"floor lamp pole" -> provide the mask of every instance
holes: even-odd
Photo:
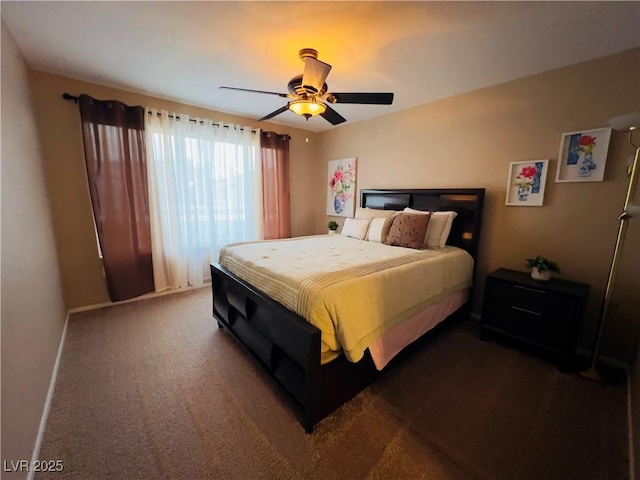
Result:
[[[620,259],[622,249],[624,242],[627,223],[632,215],[629,210],[631,201],[633,196],[638,178],[640,147],[635,145],[632,140],[632,136],[633,130],[637,129],[638,125],[632,125],[625,128],[629,133],[629,142],[632,147],[636,149],[634,160],[628,171],[629,179],[625,201],[622,213],[618,217],[619,222],[617,235],[612,259],[610,267],[606,286],[604,299],[600,313],[598,329],[596,339],[592,351],[591,360],[589,368],[579,373],[584,377],[602,383],[612,383],[613,381],[610,376],[603,373],[597,366],[597,362],[604,329],[607,319],[615,276]]]

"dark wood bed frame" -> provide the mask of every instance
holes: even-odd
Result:
[[[213,299],[213,315],[220,328],[224,327],[266,370],[287,392],[295,405],[306,433],[311,433],[314,425],[368,385],[381,374],[375,367],[367,350],[364,358],[356,363],[349,362],[343,355],[324,365],[320,364],[321,331],[298,315],[272,299],[218,264],[211,264]],[[485,190],[475,189],[432,189],[360,190],[360,206],[379,209],[400,210],[409,207],[421,210],[441,211],[452,210],[458,212],[447,244],[466,249],[476,261],[477,255]]]

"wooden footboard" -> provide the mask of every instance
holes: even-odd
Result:
[[[297,409],[305,431],[311,434],[314,425],[364,388],[380,375],[368,353],[359,363],[348,362],[343,355],[325,365],[320,364],[321,334],[320,330],[253,287],[218,264],[212,264],[213,314],[220,327],[227,329],[285,390],[289,395]]]
[[[260,362],[270,375],[282,385],[300,409],[302,413],[303,425],[309,433],[312,429],[317,415],[314,408],[317,395],[320,365],[320,351],[321,333],[319,329],[305,321],[292,312],[255,289],[241,279],[217,264],[212,264],[213,314],[219,325],[224,327]]]

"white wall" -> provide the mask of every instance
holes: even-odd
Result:
[[[1,396],[2,412],[1,433],[3,461],[29,460],[34,446],[66,314],[62,292],[50,211],[45,183],[40,149],[30,94],[28,68],[4,22],[1,27],[1,109],[1,312]],[[25,478],[27,473],[7,474],[3,472],[2,478]]]

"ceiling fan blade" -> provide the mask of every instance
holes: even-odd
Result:
[[[391,105],[394,97],[394,93],[329,93],[326,100],[334,103],[357,104],[368,104],[387,105]]]
[[[316,93],[321,91],[327,77],[331,70],[332,66],[328,64],[311,57],[308,57],[304,59],[305,64],[302,81],[303,87],[311,87],[315,89]]]
[[[320,115],[333,125],[337,125],[347,121],[337,112],[330,107],[331,106],[326,105],[326,109],[325,112],[320,114]]]
[[[269,119],[278,115],[288,110],[288,104],[283,107],[282,107],[259,119],[258,121],[261,121]]]
[[[248,92],[265,94],[276,95],[285,98],[292,98],[292,96],[288,94],[276,92],[267,91],[250,89],[240,88],[236,87],[220,86],[219,89],[226,89],[231,90]]]

